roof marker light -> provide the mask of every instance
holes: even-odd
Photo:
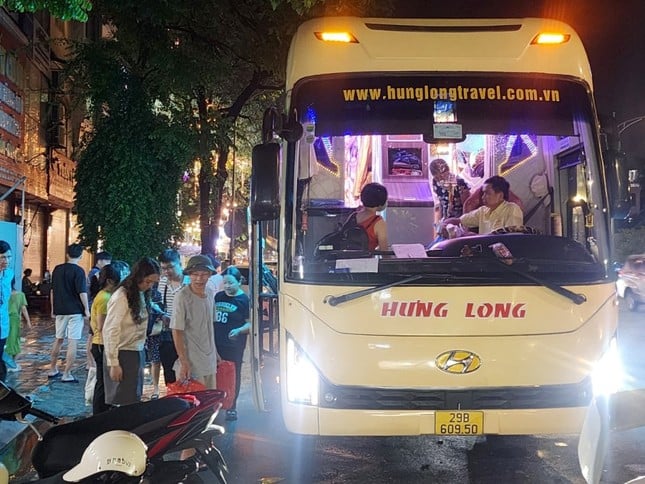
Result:
[[[544,32],[539,34],[532,40],[531,44],[562,44],[568,42],[570,38],[570,34],[566,34],[554,32]]]
[[[347,32],[315,32],[315,36],[320,40],[328,42],[358,43],[358,41],[351,33]]]

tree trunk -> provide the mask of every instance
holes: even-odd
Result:
[[[214,253],[217,233],[213,225],[214,213],[210,204],[211,199],[213,170],[211,152],[209,147],[210,127],[207,114],[207,102],[204,89],[199,89],[196,95],[200,125],[199,140],[199,156],[201,163],[199,175],[199,194],[201,242],[201,254]]]

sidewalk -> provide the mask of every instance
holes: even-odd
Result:
[[[16,372],[9,372],[5,383],[23,395],[30,396],[36,407],[65,420],[75,420],[91,414],[91,406],[85,403],[85,384],[87,376],[86,363],[86,335],[79,343],[78,354],[72,373],[78,379],[78,383],[65,383],[58,379],[48,380],[47,375],[50,363],[50,352],[53,344],[55,331],[53,320],[48,316],[31,313],[32,330],[23,330],[22,336],[26,338],[22,346],[22,353],[15,359],[22,369]],[[0,421],[0,459],[7,467],[11,476],[21,476],[29,472],[31,450],[38,440],[36,434],[23,423]],[[149,376],[146,372],[143,400],[147,400],[153,391]],[[59,370],[63,367],[67,344],[64,344],[59,357]],[[38,420],[37,427],[42,432],[51,425]],[[161,396],[165,395],[165,388],[162,375],[160,384]]]

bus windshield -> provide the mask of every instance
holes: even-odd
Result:
[[[350,285],[385,284],[419,273],[414,284],[525,284],[520,272],[529,272],[548,282],[558,284],[587,283],[605,278],[608,253],[608,229],[605,222],[606,201],[597,143],[592,98],[587,85],[564,76],[513,74],[359,74],[317,76],[297,82],[291,94],[291,104],[304,128],[304,136],[286,152],[287,185],[293,193],[286,196],[285,265],[286,280]],[[437,216],[460,216],[482,206],[481,189],[485,180],[498,174],[510,183],[509,200],[522,208],[523,224],[498,233],[476,233],[479,227],[470,227],[457,238],[441,237],[436,230]],[[333,233],[360,207],[360,190],[371,181],[384,185],[388,192],[387,208],[381,214],[386,223],[390,247],[369,251],[327,246],[321,250],[321,240]],[[494,250],[500,242],[510,254],[506,260],[516,271],[504,270]],[[432,160],[443,160],[449,171],[448,176],[433,176]]]

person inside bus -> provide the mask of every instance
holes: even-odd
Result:
[[[388,193],[386,187],[378,183],[368,183],[362,188],[360,196],[363,208],[357,213],[356,218],[357,223],[364,228],[368,236],[368,250],[372,251],[378,248],[380,250],[388,250],[388,241],[387,226],[385,220],[377,212],[384,211],[387,205]]]
[[[463,205],[465,201],[470,195],[470,187],[463,179],[451,173],[447,161],[441,158],[438,158],[431,161],[429,165],[429,169],[432,176],[432,195],[435,202],[434,211],[434,218],[435,224],[439,224],[445,219],[459,217],[463,214]]]
[[[479,234],[487,234],[504,227],[523,226],[523,214],[521,208],[515,203],[508,201],[510,185],[502,176],[493,176],[485,180],[482,189],[482,199],[483,205],[458,217],[444,219],[441,224],[440,231],[448,238],[461,235],[472,235],[471,232],[464,231],[462,227],[469,228],[477,228]],[[449,230],[452,226],[458,229]]]

